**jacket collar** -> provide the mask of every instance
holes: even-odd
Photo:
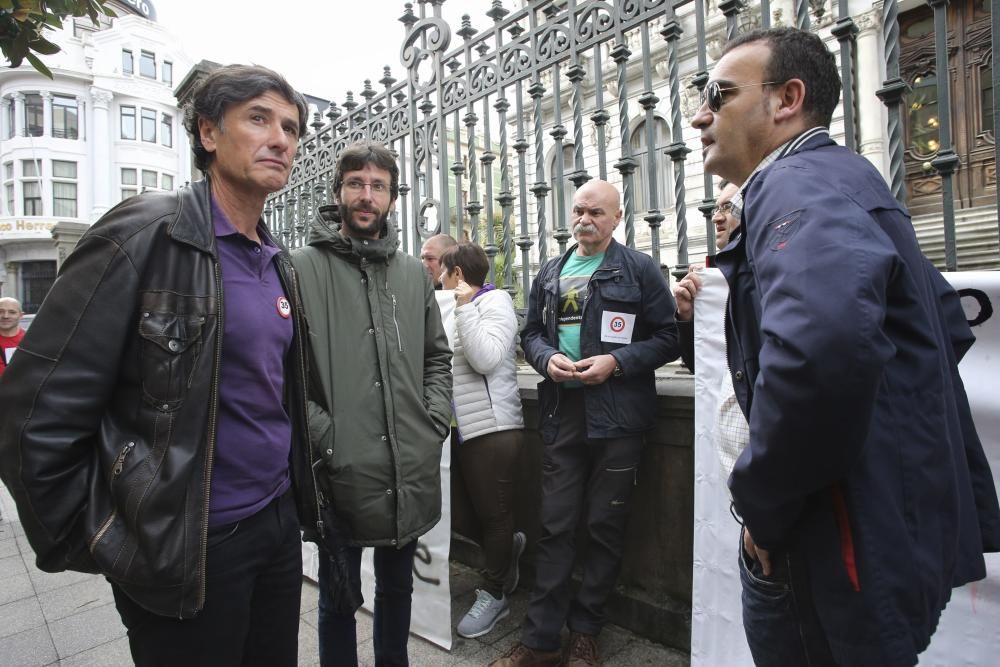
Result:
[[[214,254],[215,250],[215,236],[212,221],[210,187],[208,177],[196,182],[178,193],[178,205],[174,220],[169,224],[168,233],[173,240],[188,244],[200,250]]]

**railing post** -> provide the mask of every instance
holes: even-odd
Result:
[[[859,31],[849,13],[848,0],[839,0],[838,19],[831,32],[838,39],[840,46],[840,53],[841,75],[843,96],[842,103],[845,131],[845,145],[852,150],[859,151],[856,127],[856,113],[854,92],[855,40]]]
[[[952,175],[960,160],[952,149],[950,110],[950,70],[948,58],[947,33],[947,16],[948,0],[928,0],[928,4],[933,8],[935,36],[935,59],[936,63],[938,106],[940,123],[939,130],[939,150],[931,163],[941,177],[943,204],[943,224],[946,267],[948,271],[957,271],[954,207]]]
[[[677,50],[680,37],[683,31],[680,24],[671,10],[671,17],[660,33],[667,42],[668,74],[670,90],[672,143],[666,150],[666,154],[670,157],[673,165],[674,188],[677,235],[677,259],[675,267],[675,274],[679,281],[687,271],[689,263],[687,223],[686,216],[685,161],[690,151],[683,139],[682,119],[681,115],[679,69]],[[711,237],[707,237],[707,242],[711,245]]]
[[[889,181],[892,193],[900,204],[905,204],[905,173],[902,116],[902,98],[909,90],[908,85],[900,78],[899,61],[900,48],[897,0],[884,0],[882,19],[882,26],[886,67],[886,78],[881,89],[875,92],[886,106],[888,114],[889,164],[890,177]]]

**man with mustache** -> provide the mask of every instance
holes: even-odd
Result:
[[[279,74],[261,67],[234,65],[212,71],[197,89],[185,117],[196,164],[206,178],[176,192],[146,193],[120,203],[90,228],[65,263],[0,384],[0,472],[17,503],[22,523],[41,570],[99,572],[108,579],[137,666],[297,665],[302,566],[300,526],[316,527],[318,500],[311,478],[305,407],[304,326],[289,258],[260,218],[267,196],[285,186],[307,115],[304,99]]]
[[[545,264],[533,281],[522,339],[526,359],[544,377],[538,388],[544,456],[540,539],[536,548],[536,579],[520,642],[493,665],[501,667],[522,667],[564,664],[570,667],[598,665],[597,637],[605,621],[605,603],[615,583],[623,554],[625,525],[646,430],[652,426],[656,411],[655,369],[680,355],[673,300],[664,275],[650,257],[617,243],[611,235],[623,217],[617,190],[604,180],[590,180],[577,191],[573,200],[571,229],[578,244]],[[576,527],[583,513],[589,542],[579,591],[572,597]],[[572,635],[564,655],[560,650],[560,632],[566,623]]]
[[[345,150],[337,163],[333,183],[337,206],[323,207],[313,223],[308,246],[293,253],[311,333],[316,375],[310,396],[310,429],[319,459],[314,467],[320,491],[331,504],[348,544],[346,552],[348,582],[359,599],[362,547],[374,547],[375,587],[375,665],[408,665],[407,648],[411,608],[413,561],[418,539],[438,522],[441,512],[440,465],[441,447],[451,423],[451,354],[431,281],[419,259],[400,251],[396,228],[388,219],[398,193],[399,170],[393,155],[380,144],[358,143]],[[333,594],[338,564],[320,551],[319,645],[321,665],[358,665],[355,612]]]

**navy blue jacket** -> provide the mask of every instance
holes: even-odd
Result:
[[[585,387],[587,433],[590,438],[614,438],[643,432],[651,427],[655,419],[656,401],[654,370],[679,356],[677,329],[674,319],[675,305],[667,282],[651,257],[626,247],[612,239],[603,261],[590,279],[588,298],[583,307],[580,340],[582,358],[610,353],[617,359],[624,375],[610,377],[604,383]],[[556,436],[559,386],[549,378],[546,370],[550,358],[559,351],[558,324],[559,294],[559,275],[562,267],[576,249],[575,244],[563,256],[552,259],[541,268],[532,285],[527,317],[521,333],[522,346],[527,360],[544,379],[538,386],[541,421],[540,428],[543,441],[551,442]],[[605,310],[636,315],[631,343],[625,344],[600,341],[601,312]]]
[[[727,318],[727,349],[737,395],[750,423],[750,443],[736,462],[729,484],[736,507],[757,543],[788,562],[793,575],[809,580],[819,617],[839,665],[911,665],[927,645],[953,587],[986,576],[982,552],[1000,549],[996,492],[971,419],[956,365],[968,343],[940,278],[920,252],[908,214],[892,196],[880,174],[867,161],[820,134],[755,175],[744,189],[743,237],[716,257],[732,291]]]

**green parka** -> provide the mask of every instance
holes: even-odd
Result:
[[[451,422],[451,354],[429,277],[418,259],[400,251],[396,231],[390,224],[377,241],[343,237],[335,226],[333,207],[323,207],[311,226],[308,245],[293,253],[318,374],[324,395],[315,401],[330,407],[329,413],[313,403],[310,418],[318,486],[332,497],[334,509],[346,528],[348,543],[355,546],[402,546],[430,530],[441,516],[440,461],[442,444]]]

